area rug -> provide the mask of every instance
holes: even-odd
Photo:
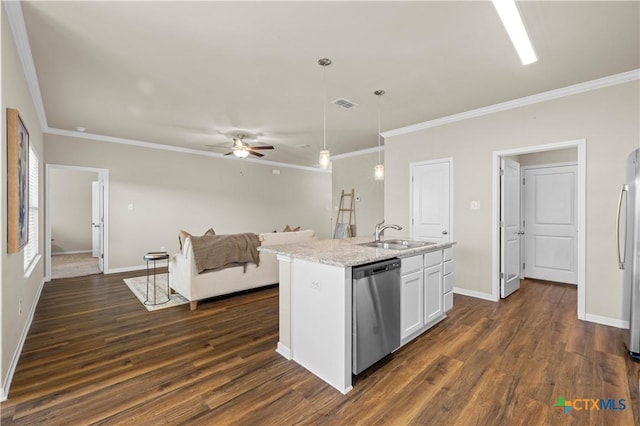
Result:
[[[169,302],[153,305],[143,304],[147,297],[147,276],[140,276],[142,277],[127,278],[123,280],[129,288],[147,310],[152,311],[181,305],[189,303],[189,301],[178,293],[172,293]],[[156,278],[156,300],[160,302],[168,299],[166,293],[167,287],[167,278],[166,274],[159,274]],[[152,275],[149,279],[149,294],[151,302],[153,302],[153,279]]]

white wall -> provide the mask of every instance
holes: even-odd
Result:
[[[411,162],[453,157],[454,165],[454,224],[456,245],[456,287],[491,294],[492,155],[494,151],[580,139],[587,139],[586,188],[587,192],[586,221],[586,313],[623,321],[623,304],[628,303],[622,297],[622,276],[617,267],[615,241],[615,212],[619,188],[624,179],[624,166],[627,155],[640,145],[640,89],[638,81],[627,83],[431,128],[387,138],[385,142],[385,164],[388,172],[385,182],[385,215],[388,221],[407,227],[410,218],[409,205],[409,166]],[[470,200],[481,201],[481,210],[470,210]]]
[[[578,162],[578,154],[576,148],[567,148],[565,149],[560,149],[520,155],[516,156],[515,161],[519,162],[522,167],[526,166],[550,164],[569,162]]]
[[[49,172],[49,186],[51,193],[50,200],[52,249],[52,253],[62,253],[84,251],[90,251],[92,247],[92,182],[98,180],[98,174],[93,172],[53,168]]]
[[[7,145],[5,124],[6,120],[6,108],[13,108],[17,109],[29,133],[31,146],[40,160],[39,206],[43,206],[43,176],[42,133],[37,115],[24,75],[4,7],[0,7],[1,11],[1,75],[2,111],[0,119],[2,123],[0,154],[0,173],[2,180],[0,187],[1,200],[0,213],[0,284],[1,314],[0,379],[3,393],[7,391],[12,362],[17,362],[22,337],[25,335],[43,283],[44,273],[42,258],[28,277],[24,277],[24,251],[8,255],[6,250],[7,206],[6,177],[7,173],[5,156]],[[43,236],[43,213],[41,208],[40,215],[40,253],[44,253]],[[20,302],[22,303],[22,312],[18,311]]]
[[[362,155],[332,160],[332,173],[333,203],[332,226],[335,227],[336,216],[342,190],[349,192],[354,188],[356,197],[361,200],[355,202],[355,214],[356,236],[362,236],[373,235],[375,225],[384,219],[384,181],[374,181],[374,168],[378,161],[378,153],[371,153]],[[345,211],[344,220],[348,221],[348,215]],[[349,200],[348,196],[345,201]]]
[[[141,266],[144,253],[164,247],[170,252],[178,252],[178,233],[180,229],[196,234],[202,234],[211,226],[219,234],[281,231],[286,224],[315,229],[320,238],[329,238],[331,230],[331,175],[327,173],[253,163],[241,160],[232,160],[54,135],[45,135],[45,159],[47,163],[109,169],[109,270]],[[272,173],[274,168],[281,170],[279,176]]]

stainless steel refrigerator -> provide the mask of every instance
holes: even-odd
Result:
[[[631,356],[640,362],[640,222],[640,148],[629,154],[626,165],[626,181],[621,190],[618,207],[617,223],[618,249],[618,256],[619,268],[623,270],[623,290],[629,301],[629,335],[627,347]]]

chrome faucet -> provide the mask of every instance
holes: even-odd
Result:
[[[402,230],[402,227],[398,225],[392,224],[390,224],[382,226],[384,223],[384,219],[383,221],[379,223],[375,226],[374,237],[374,242],[379,242],[381,234],[383,233],[385,229],[390,228],[397,230]]]

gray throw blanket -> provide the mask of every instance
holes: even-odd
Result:
[[[196,267],[198,273],[205,271],[215,270],[244,265],[246,271],[246,263],[252,263],[259,264],[259,254],[257,248],[261,245],[257,234],[247,233],[242,234],[191,236],[190,238],[193,249],[194,258]]]

